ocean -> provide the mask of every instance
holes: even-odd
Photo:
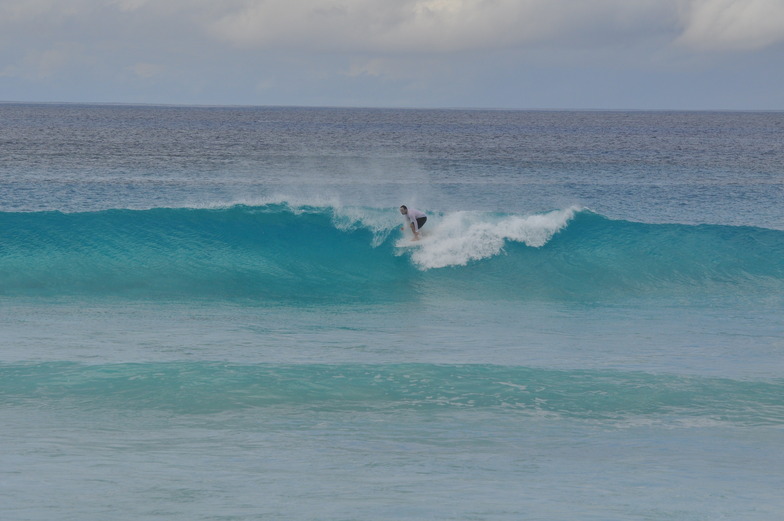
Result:
[[[778,521],[784,513],[784,112],[546,111],[144,106],[4,103],[0,109],[0,518],[11,521],[174,520],[495,520]],[[401,203],[428,213],[419,243],[402,229]]]

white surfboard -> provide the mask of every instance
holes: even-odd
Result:
[[[399,247],[413,247],[425,244],[432,238],[432,234],[428,231],[423,230],[419,232],[419,240],[414,240],[411,233],[406,233],[402,238],[397,241],[396,246]]]

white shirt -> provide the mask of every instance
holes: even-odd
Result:
[[[414,227],[417,232],[419,228],[416,220],[423,217],[427,216],[422,212],[413,208],[408,208],[407,213],[408,214],[404,214],[404,218],[405,216],[409,222],[414,224]]]

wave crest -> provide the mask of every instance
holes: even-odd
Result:
[[[441,268],[451,266],[464,266],[471,262],[493,257],[501,253],[508,241],[521,243],[536,248],[544,246],[555,234],[567,226],[579,209],[575,207],[567,209],[554,211],[544,214],[526,216],[514,215],[502,215],[463,211],[446,214],[440,217],[439,222],[414,246],[416,250],[410,255],[413,261],[420,269]],[[395,244],[399,247],[412,246],[408,238],[401,238]]]
[[[713,225],[648,224],[608,219],[591,211],[574,207],[531,215],[463,211],[431,214],[422,241],[412,242],[399,231],[401,220],[395,209],[298,206],[277,204],[194,209],[113,210],[66,214],[56,212],[0,213],[0,296],[31,295],[72,295],[197,298],[251,298],[272,301],[295,300],[373,302],[389,299],[409,300],[423,294],[444,299],[477,294],[484,298],[592,299],[641,294],[691,294],[695,291],[750,291],[779,296],[784,289],[784,231]]]

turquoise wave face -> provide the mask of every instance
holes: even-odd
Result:
[[[499,409],[535,414],[551,414],[582,419],[629,421],[642,417],[654,422],[657,417],[670,422],[679,417],[690,420],[752,424],[784,424],[783,381],[752,381],[611,371],[563,371],[511,366],[406,364],[374,365],[349,364],[245,365],[203,362],[175,362],[152,364],[83,365],[64,361],[38,364],[0,365],[0,398],[6,403],[36,402],[40,407],[137,410],[142,409],[166,410],[184,414],[210,414],[252,408],[283,407],[290,410],[349,411],[423,411],[458,409]]]
[[[273,301],[345,301],[368,302],[409,299],[421,294],[438,297],[595,299],[622,295],[691,293],[697,291],[770,292],[784,289],[784,232],[761,228],[648,224],[611,220],[586,210],[573,208],[535,215],[460,212],[432,215],[419,242],[410,242],[393,211],[364,208],[349,209],[270,205],[206,209],[116,210],[68,214],[56,212],[0,214],[0,295],[98,295],[149,298],[250,298]]]

